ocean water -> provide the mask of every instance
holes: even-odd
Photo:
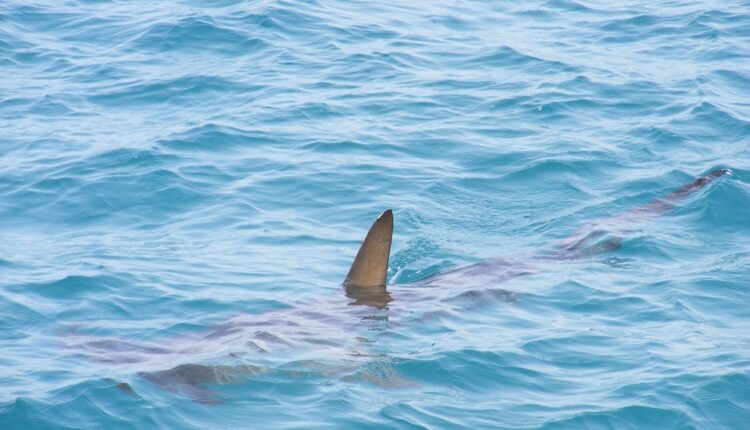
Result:
[[[286,429],[423,428],[578,429],[745,429],[750,423],[750,5],[745,1],[596,2],[575,0],[410,2],[185,0],[179,1],[5,0],[0,5],[0,429]],[[395,230],[389,277],[392,300],[385,306],[354,305],[340,287],[362,238],[377,215],[390,207],[394,210]],[[720,167],[732,170],[651,217],[637,210]],[[571,259],[539,259],[539,252],[598,230],[608,240]],[[488,261],[525,271],[525,276],[494,276],[499,264]],[[433,276],[476,263],[467,271]]]

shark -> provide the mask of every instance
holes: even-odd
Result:
[[[374,334],[397,322],[393,320],[412,303],[455,300],[456,295],[445,295],[445,290],[458,291],[458,297],[514,302],[519,293],[498,287],[509,280],[540,272],[555,262],[579,259],[615,251],[621,247],[623,231],[675,208],[679,203],[720,177],[733,174],[730,169],[720,168],[698,177],[669,194],[602,222],[593,222],[581,227],[568,237],[542,250],[514,259],[493,259],[439,273],[409,284],[388,284],[387,279],[394,227],[393,210],[385,210],[375,219],[363,240],[342,284],[343,294],[312,303],[256,314],[241,315],[198,332],[172,338],[153,341],[112,339],[76,333],[69,334],[67,346],[95,362],[123,365],[137,377],[161,389],[182,395],[201,403],[215,403],[220,396],[214,386],[282,374],[296,377],[335,376],[391,386],[409,384],[389,367],[376,348],[372,348]],[[128,395],[137,395],[131,383],[112,379],[113,385]],[[362,335],[351,329],[354,322],[370,335]],[[345,357],[330,362],[319,357]],[[369,370],[362,373],[363,364]],[[279,360],[287,362],[279,367]]]

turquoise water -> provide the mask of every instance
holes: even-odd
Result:
[[[750,422],[750,6],[743,1],[591,2],[561,0],[514,2],[203,1],[8,0],[0,10],[0,429],[267,428],[742,429]],[[340,285],[369,225],[383,209],[394,209],[395,230],[389,280],[393,298],[386,308],[351,306]],[[620,248],[603,246],[569,259],[538,259],[539,251],[599,229]],[[652,217],[637,209],[720,167],[733,170]],[[429,276],[496,258],[504,260],[436,278]],[[502,276],[504,266],[528,269],[526,276]]]

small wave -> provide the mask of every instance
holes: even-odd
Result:
[[[596,410],[578,413],[571,417],[547,422],[539,428],[544,430],[561,429],[609,429],[613,428],[626,429],[659,428],[670,429],[675,428],[696,428],[692,419],[686,414],[680,411],[669,408],[661,408],[643,405],[631,405],[613,409]]]
[[[230,56],[237,52],[258,51],[269,46],[262,40],[240,31],[222,26],[208,16],[188,16],[172,22],[160,22],[150,25],[148,29],[130,41],[130,49],[141,51],[151,51],[155,50],[159,52],[181,51],[194,52],[205,51]]]
[[[138,106],[153,104],[173,104],[183,106],[195,103],[197,97],[213,94],[229,93],[238,89],[238,84],[224,78],[213,76],[184,76],[171,79],[161,79],[149,82],[135,81],[117,84],[113,87],[102,89],[87,98],[94,103],[107,106],[121,106],[125,105]]]
[[[508,46],[494,50],[494,52],[471,56],[465,54],[461,56],[461,62],[481,69],[498,68],[511,68],[536,73],[551,73],[576,72],[576,67],[559,61],[547,60],[529,54],[525,54]]]
[[[123,279],[117,277],[101,275],[93,276],[70,275],[60,279],[49,282],[13,286],[12,290],[19,292],[32,293],[49,299],[72,300],[79,300],[88,296],[94,295],[99,296],[112,292],[127,284]]]
[[[691,109],[689,119],[692,123],[702,123],[707,126],[710,130],[721,130],[721,134],[728,134],[732,136],[736,139],[744,138],[750,135],[750,122],[736,117],[726,110],[715,104],[707,102],[702,102]]]
[[[222,152],[229,152],[239,150],[243,148],[250,148],[260,145],[272,145],[279,142],[274,137],[266,133],[251,131],[214,123],[207,123],[180,133],[169,139],[164,139],[157,142],[157,146],[187,153]]]

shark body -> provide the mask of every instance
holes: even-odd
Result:
[[[459,297],[480,300],[514,301],[517,293],[497,287],[508,280],[543,271],[547,265],[616,250],[620,247],[620,233],[631,226],[670,210],[682,200],[719,177],[732,174],[729,169],[718,169],[687,184],[670,194],[598,225],[590,225],[548,248],[519,260],[489,260],[434,275],[414,284],[385,285],[394,224],[392,210],[386,210],[376,219],[365,238],[343,283],[344,294],[301,306],[250,315],[242,315],[203,331],[156,343],[97,338],[77,334],[70,336],[68,346],[97,362],[125,365],[141,378],[160,388],[185,395],[199,402],[213,403],[218,395],[207,387],[275,373],[292,374],[298,376],[328,374],[349,377],[356,374],[363,363],[377,362],[377,354],[369,347],[370,339],[360,336],[342,336],[354,323],[368,331],[383,330],[383,324],[399,324],[388,318],[405,311],[390,303],[425,303],[455,300],[457,296],[443,294],[447,289],[460,291]],[[404,382],[381,366],[377,371],[363,376],[369,382],[389,384]],[[272,361],[264,357],[296,357],[283,367],[264,365]],[[185,360],[216,362],[218,353],[227,364],[215,365],[193,364]],[[133,395],[134,391],[128,383],[114,383],[123,392]],[[333,363],[321,361],[318,357],[345,357]]]

